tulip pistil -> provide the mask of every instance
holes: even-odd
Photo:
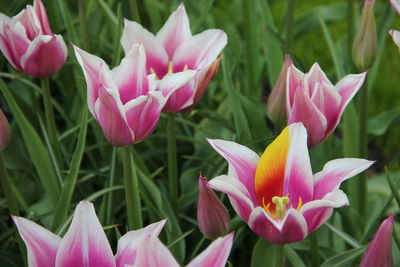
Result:
[[[285,216],[286,212],[286,206],[289,204],[290,200],[287,194],[286,196],[282,197],[275,196],[272,198],[272,202],[275,206],[275,212],[271,212],[269,209],[271,205],[271,201],[267,204],[265,204],[265,198],[262,199],[262,205],[264,210],[273,217],[281,219]],[[299,209],[303,206],[302,199],[300,196],[299,199],[298,204],[296,210],[301,210]]]

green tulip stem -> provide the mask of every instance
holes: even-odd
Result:
[[[123,147],[123,168],[125,187],[126,204],[127,208],[128,222],[128,226],[129,230],[136,230],[142,228],[142,218],[140,197],[140,193],[137,172],[135,169],[135,165],[134,161],[130,147]]]
[[[285,262],[285,256],[284,249],[284,245],[276,245],[275,248],[275,267],[283,267]]]
[[[368,144],[367,133],[368,105],[368,79],[366,78],[363,86],[360,91],[360,108],[359,112],[360,118],[359,145],[359,152],[360,158],[368,158],[367,147]],[[358,205],[359,203],[360,212],[364,219],[368,218],[367,217],[367,178],[364,172],[363,174],[360,175],[359,194]]]
[[[168,167],[169,187],[169,191],[170,199],[172,207],[175,211],[177,210],[178,200],[178,186],[177,163],[176,141],[175,130],[176,132],[175,125],[175,113],[167,113],[167,139],[168,161]]]

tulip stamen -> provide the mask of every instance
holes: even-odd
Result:
[[[150,73],[155,75],[155,79],[158,80],[159,80],[159,79],[154,69],[155,68],[150,67]]]

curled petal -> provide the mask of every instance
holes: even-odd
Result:
[[[180,71],[184,69],[185,65],[190,69],[198,69],[207,66],[213,62],[218,56],[227,43],[227,36],[225,32],[221,30],[209,29],[199,34],[195,35],[182,44],[176,51],[173,58],[174,66],[174,71]]]
[[[175,51],[179,46],[181,44],[191,37],[191,33],[190,29],[189,20],[183,3],[181,3],[177,9],[177,10],[172,13],[164,25],[159,31],[156,36],[158,40],[162,43],[165,49],[168,54],[169,58],[172,58]]]
[[[135,143],[141,141],[151,134],[155,127],[159,118],[161,111],[165,104],[166,100],[160,92],[154,91],[145,96],[141,96],[127,103],[124,107],[126,118],[130,129],[133,133]]]
[[[343,159],[338,159],[330,161],[324,165],[323,169],[319,172],[314,175],[314,194],[313,199],[316,200],[324,198],[324,196],[335,189],[339,188],[340,184],[344,181],[360,173],[370,167],[374,162],[362,159],[352,158],[345,158]]]
[[[149,235],[143,239],[140,245],[140,249],[137,251],[135,263],[134,267],[156,267],[160,266],[167,267],[179,267],[179,265],[171,253],[165,245],[161,243],[161,241],[157,238]]]
[[[100,58],[94,55],[88,53],[73,45],[74,51],[79,64],[81,65],[85,78],[87,85],[87,101],[89,109],[94,117],[95,115],[94,106],[98,98],[99,89],[100,85],[99,81],[101,75],[106,75],[99,72],[107,69],[107,64]],[[100,66],[105,66],[101,68]]]
[[[148,94],[149,88],[146,67],[146,57],[144,47],[141,45],[133,45],[129,53],[122,59],[121,64],[116,67],[112,70],[112,77],[115,83],[118,88],[121,100],[123,104],[142,95]]]
[[[56,267],[71,267],[69,266],[80,267],[92,266],[101,267],[112,267],[116,266],[113,254],[109,243],[95,212],[93,205],[87,201],[81,201],[76,208],[72,222],[59,247],[57,254]]]
[[[221,237],[212,242],[204,251],[193,259],[186,267],[225,267],[226,263],[229,256],[232,245],[234,233],[230,233],[224,237]]]
[[[361,87],[363,85],[365,78],[367,74],[365,71],[364,73],[358,74],[351,74],[344,77],[335,85],[336,91],[340,94],[342,98],[340,108],[338,112],[337,118],[332,128],[327,134],[326,136],[329,136],[334,130],[339,123],[344,110],[348,104]]]
[[[334,208],[336,208],[349,205],[348,199],[346,195],[343,191],[337,189],[325,195],[323,199],[311,201],[305,204],[300,210],[307,222],[308,228],[308,232],[311,233],[319,227],[328,220],[331,216]]]
[[[238,144],[234,142],[221,140],[217,139],[207,139],[210,145],[222,156],[228,161],[229,165],[229,170],[228,175],[236,177],[243,184],[247,190],[246,197],[250,198],[255,206],[257,202],[255,191],[254,178],[256,169],[260,158],[255,152],[248,148],[242,145]]]
[[[43,78],[47,78],[53,75],[58,72],[63,65],[66,59],[67,53],[67,48],[62,37],[59,35],[55,35],[51,36],[47,35],[40,35],[33,40],[25,54],[21,58],[20,63],[24,71],[34,77]]]
[[[162,44],[155,36],[144,28],[139,24],[135,22],[125,19],[124,22],[125,26],[122,34],[121,41],[122,46],[126,55],[130,52],[134,44],[143,44],[146,52],[148,71],[147,69],[147,73],[151,73],[151,67],[155,72],[158,77],[161,78],[167,73],[168,67],[169,57]]]
[[[244,185],[237,179],[234,177],[223,175],[214,178],[208,183],[212,189],[222,192],[228,195],[231,203],[234,209],[241,218],[245,221],[247,221],[254,206],[251,200],[248,195],[248,192]]]
[[[147,227],[134,231],[130,231],[121,237],[118,241],[118,247],[117,252],[115,256],[116,264],[117,267],[124,267],[127,265],[133,265],[135,262],[137,252],[141,245],[143,240],[149,236],[157,237],[161,231],[165,224],[167,220],[166,219],[162,220],[162,221],[148,225]]]
[[[248,222],[250,228],[257,234],[261,236],[268,241],[275,244],[282,244],[295,242],[303,240],[308,234],[306,221],[300,212],[294,209],[289,209],[285,217],[281,221],[277,221],[264,211],[264,209],[260,207],[256,207],[252,212]]]
[[[311,101],[306,92],[303,88],[299,88],[296,92],[294,98],[294,102],[293,107],[291,111],[288,115],[288,125],[297,122],[302,122],[307,130],[308,134],[308,142],[310,146],[314,146],[322,142],[325,136],[325,132],[327,128],[327,122],[325,117]]]
[[[53,267],[55,266],[57,250],[59,246],[61,241],[60,237],[52,233],[46,229],[31,221],[21,217],[13,216],[13,220],[17,227],[21,237],[23,240],[27,248],[28,264],[31,267]]]

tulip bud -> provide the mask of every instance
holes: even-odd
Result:
[[[3,150],[8,144],[11,138],[11,129],[7,119],[1,109],[0,110],[0,150]]]
[[[214,239],[218,237],[223,236],[227,233],[230,219],[229,212],[217,196],[215,192],[212,190],[207,182],[206,178],[199,176],[199,195],[197,213],[197,217],[200,231],[202,232],[204,236],[210,239]]]
[[[269,96],[267,102],[267,113],[270,119],[275,123],[284,122],[286,118],[286,87],[287,73],[288,69],[293,63],[289,55],[287,55],[284,62],[280,73],[278,79]]]
[[[375,59],[377,46],[377,36],[375,18],[374,13],[374,9],[375,0],[366,0],[362,11],[360,24],[355,38],[353,44],[352,52],[353,60],[356,66],[361,70],[365,70],[371,67]]]
[[[382,222],[364,254],[360,266],[363,267],[375,266],[386,267],[392,267],[393,263],[391,243],[391,239],[392,235],[394,215],[392,213],[389,217]]]

